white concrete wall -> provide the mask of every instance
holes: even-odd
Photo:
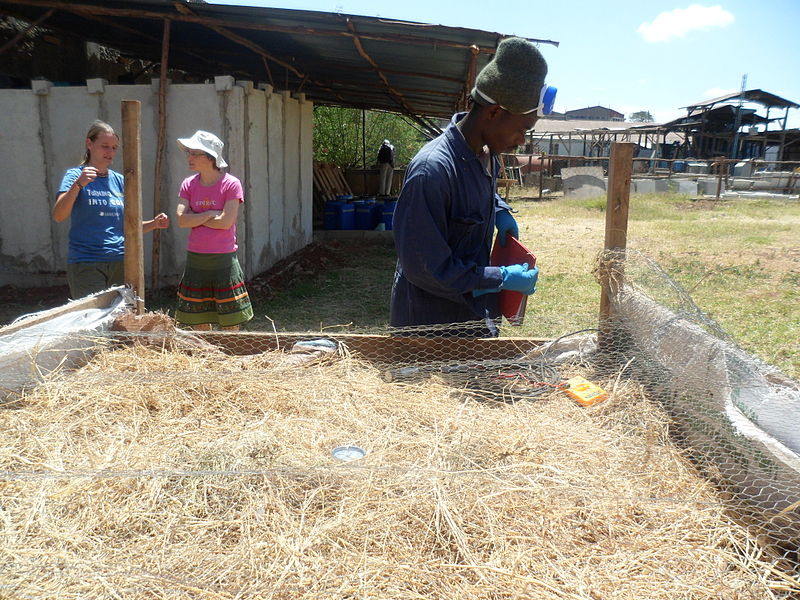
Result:
[[[175,226],[174,215],[180,183],[189,175],[184,154],[175,143],[177,138],[190,136],[199,128],[218,134],[226,144],[224,152],[231,173],[242,180],[246,200],[237,225],[240,260],[248,278],[259,273],[312,241],[312,134],[313,104],[301,94],[295,99],[287,92],[275,92],[268,86],[255,90],[250,82],[236,82],[228,76],[216,78],[215,83],[168,85],[166,141],[161,183],[161,210],[173,218],[173,225],[160,236],[160,273],[162,286],[177,283],[183,270],[188,232]],[[142,212],[145,219],[153,217],[154,175],[158,133],[158,79],[151,85],[105,85],[102,80],[91,80],[81,87],[59,87],[36,81],[32,90],[0,90],[0,145],[3,149],[0,171],[0,212],[0,285],[31,287],[64,283],[69,223],[53,223],[50,214],[64,171],[82,161],[85,134],[94,118],[106,121],[121,135],[121,100],[141,101]],[[146,285],[151,285],[152,234],[145,234]],[[124,160],[120,150],[112,168],[122,173]]]
[[[52,190],[51,173],[46,156],[42,129],[40,125],[40,105],[39,98],[24,90],[7,90],[0,94],[0,145],[3,149],[0,164],[0,175],[4,182],[0,187],[0,210],[4,216],[0,220],[0,273],[27,270],[53,270],[61,255],[57,253],[53,237],[55,228],[50,216],[52,202],[48,201]],[[0,284],[13,283],[13,276],[6,282],[0,275]]]

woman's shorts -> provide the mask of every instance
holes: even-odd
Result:
[[[75,299],[82,298],[91,294],[105,290],[113,286],[124,284],[124,260],[106,262],[89,262],[71,263],[66,266],[67,278],[70,290],[70,298]]]

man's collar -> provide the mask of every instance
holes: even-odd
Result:
[[[480,155],[477,156],[467,142],[462,132],[457,125],[460,122],[467,116],[467,111],[454,114],[448,127],[445,131],[445,134],[448,135],[455,145],[461,157],[466,160],[471,159],[480,159]],[[489,151],[484,146],[484,151]]]

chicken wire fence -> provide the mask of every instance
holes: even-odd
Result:
[[[55,325],[53,320],[0,337],[2,445],[0,452],[1,595],[80,597],[490,597],[595,598],[726,597],[789,598],[799,593],[800,493],[800,385],[741,350],[660,267],[641,254],[601,255],[596,274],[610,289],[609,316],[592,329],[562,327],[560,335],[543,339],[502,337],[474,338],[498,323],[476,323],[386,330],[383,334],[180,332],[165,314],[131,315],[125,295],[95,322],[86,313]]]

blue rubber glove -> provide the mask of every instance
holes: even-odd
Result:
[[[506,243],[506,235],[509,234],[518,239],[519,237],[519,231],[517,222],[508,210],[497,210],[495,216],[497,229],[499,237],[499,242],[502,247],[505,247]]]
[[[500,267],[503,278],[501,286],[501,290],[508,290],[520,292],[526,295],[532,295],[535,291],[539,272],[538,268],[528,269],[528,263]]]

